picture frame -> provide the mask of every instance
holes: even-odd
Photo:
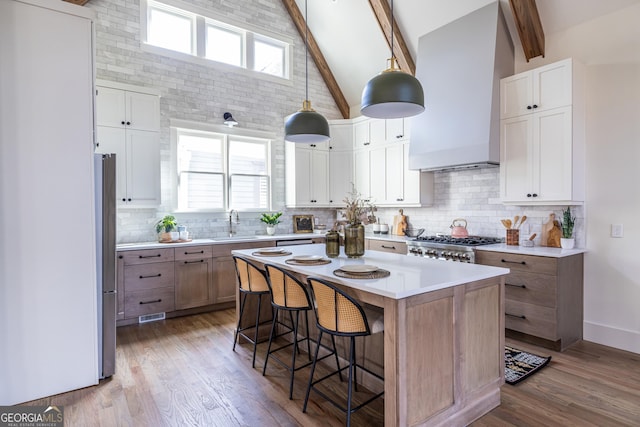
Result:
[[[293,225],[294,233],[313,233],[314,229],[314,215],[293,215]]]

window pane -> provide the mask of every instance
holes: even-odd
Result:
[[[160,9],[150,8],[147,39],[148,43],[161,47],[190,54],[192,53],[192,29],[193,21],[191,18]]]
[[[178,135],[178,171],[188,171],[211,172],[224,173],[224,160],[222,150],[222,139],[214,137],[209,137],[185,134]]]
[[[209,174],[184,172],[179,175],[179,209],[224,209],[224,176],[220,174]]]
[[[207,25],[206,48],[206,57],[209,59],[237,66],[242,66],[242,33],[233,32],[219,27]]]
[[[269,182],[268,177],[262,176],[255,176],[233,175],[229,177],[231,181],[230,206],[236,209],[257,209],[264,210],[269,208]]]
[[[267,152],[267,143],[263,142],[253,142],[237,140],[230,140],[229,147],[229,172],[232,174],[241,174],[264,175],[268,173]]]
[[[259,40],[256,40],[254,44],[254,70],[265,73],[282,77],[284,76],[284,55],[285,49],[281,46]]]

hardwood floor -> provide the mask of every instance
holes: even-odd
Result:
[[[317,395],[312,394],[306,415],[301,410],[310,367],[297,371],[293,400],[288,400],[289,372],[270,360],[266,376],[261,376],[266,344],[259,344],[255,370],[251,368],[251,345],[243,344],[232,350],[235,311],[229,310],[118,328],[117,362],[116,375],[96,386],[30,402],[34,405],[64,405],[66,426],[344,426],[345,415]],[[473,423],[474,427],[493,426],[640,426],[640,355],[582,341],[561,353],[507,339],[512,346],[541,355],[553,355],[550,364],[534,376],[515,386],[502,386],[502,405]],[[378,426],[383,424],[383,402],[379,399],[354,415],[352,421],[355,426]],[[336,378],[331,387],[334,392],[343,393],[346,387]],[[364,390],[357,395],[367,395]]]

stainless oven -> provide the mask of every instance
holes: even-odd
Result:
[[[475,263],[475,247],[485,245],[501,243],[502,239],[493,237],[471,236],[464,238],[455,238],[448,236],[423,236],[407,242],[408,255],[426,257],[436,259],[469,263]]]

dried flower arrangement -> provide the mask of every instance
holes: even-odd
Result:
[[[372,203],[366,200],[362,199],[361,194],[352,186],[352,190],[343,200],[346,206],[342,213],[342,217],[345,218],[347,223],[352,225],[376,223],[377,220],[374,213],[377,211],[377,207]]]

